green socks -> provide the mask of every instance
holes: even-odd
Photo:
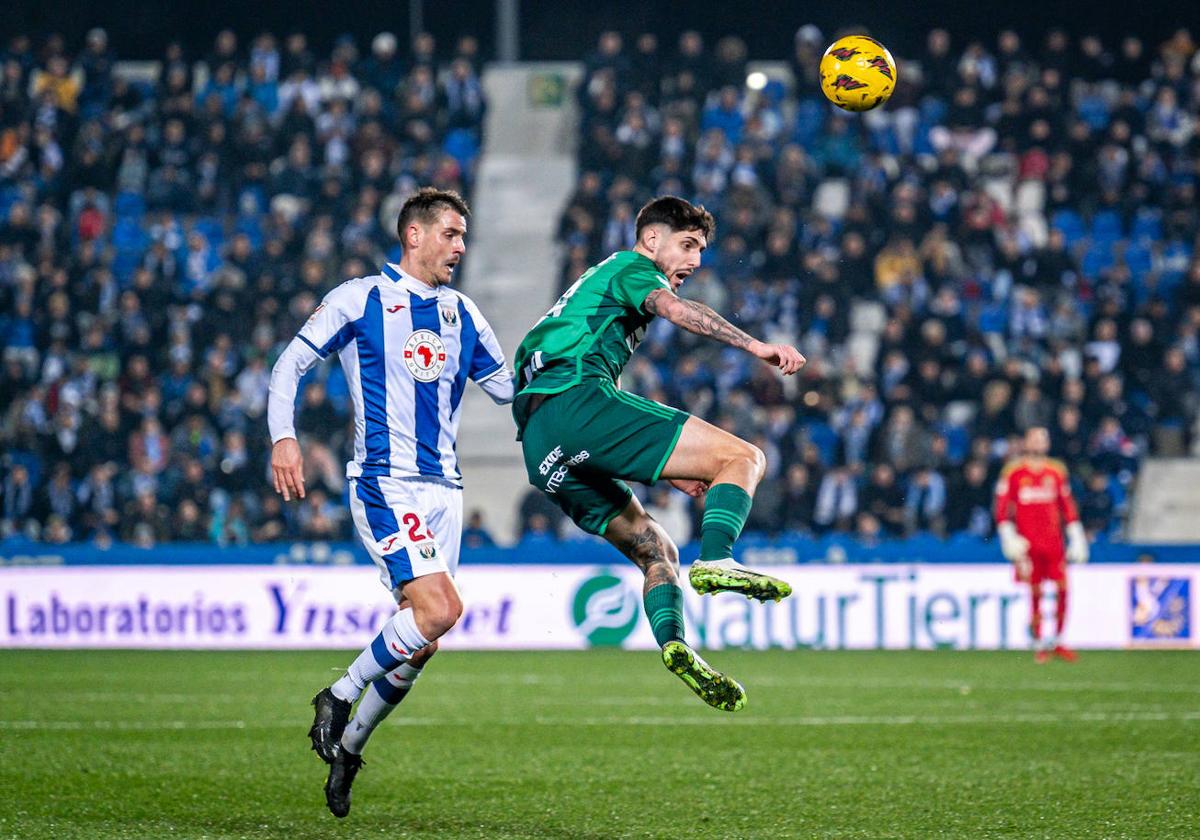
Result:
[[[670,640],[684,641],[683,597],[682,590],[674,583],[665,583],[654,587],[644,594],[645,611],[649,620],[657,643],[660,647]]]
[[[700,560],[711,561],[732,557],[732,547],[743,528],[751,508],[752,498],[740,486],[724,483],[712,486],[707,493],[705,511],[702,519]]]

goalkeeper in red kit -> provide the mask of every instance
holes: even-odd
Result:
[[[1046,427],[1032,427],[1026,432],[1023,456],[1007,463],[996,486],[995,517],[1002,554],[1014,565],[1017,581],[1029,583],[1031,591],[1031,612],[1030,625],[1037,663],[1046,662],[1052,653],[1067,661],[1075,661],[1076,655],[1061,642],[1069,599],[1065,561],[1086,562],[1089,554],[1088,544],[1070,488],[1066,467],[1059,461],[1047,457],[1050,438]],[[1055,629],[1054,635],[1043,640],[1040,606],[1043,584],[1051,581],[1055,584],[1057,591]]]

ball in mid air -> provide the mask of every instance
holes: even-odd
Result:
[[[889,51],[875,39],[864,35],[850,35],[838,39],[825,51],[820,63],[820,82],[823,93],[832,103],[845,110],[859,112],[873,109],[887,100],[893,92],[897,76],[896,65]]]

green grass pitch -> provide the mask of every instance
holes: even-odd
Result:
[[[1190,652],[1083,652],[1079,663],[1036,666],[1026,652],[715,652],[709,659],[745,683],[750,704],[736,715],[703,707],[651,652],[503,653],[443,652],[369,746],[349,819],[337,822],[324,808],[324,765],[308,750],[309,699],[350,657],[336,652],[0,652],[0,838],[604,838],[989,838],[1192,838],[1200,836],[1200,656]]]

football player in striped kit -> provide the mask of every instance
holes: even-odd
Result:
[[[294,426],[294,406],[299,380],[312,367],[336,352],[349,383],[355,418],[354,454],[347,466],[351,512],[359,535],[400,607],[342,677],[314,697],[315,717],[310,733],[313,748],[330,767],[325,789],[328,807],[339,818],[349,813],[351,784],[361,765],[361,751],[372,731],[402,700],[437,647],[437,639],[455,626],[463,608],[453,577],[458,564],[462,519],[462,483],[455,447],[463,393],[468,379],[475,381],[498,405],[513,401],[514,381],[492,329],[473,301],[448,286],[464,253],[468,206],[457,193],[424,188],[404,202],[397,224],[404,254],[398,265],[386,264],[377,275],[350,279],[330,291],[278,360],[272,372],[268,410],[275,489],[287,500],[305,496],[302,457]]]

